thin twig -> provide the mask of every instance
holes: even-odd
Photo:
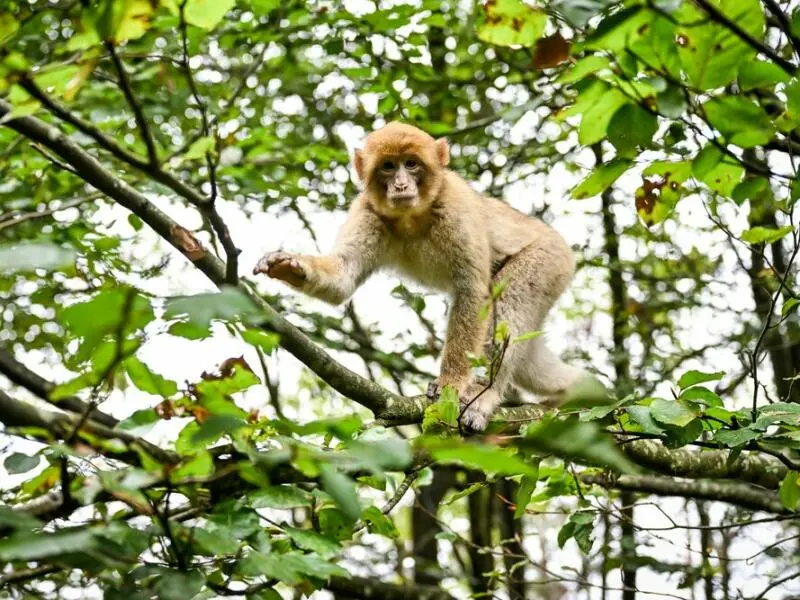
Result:
[[[216,209],[216,201],[218,197],[218,185],[216,175],[216,164],[215,159],[209,148],[205,154],[206,163],[211,191],[209,200],[198,206],[205,214],[224,250],[226,257],[226,282],[232,285],[238,284],[238,257],[241,251],[237,248],[232,239],[228,228]],[[212,137],[206,107],[199,94],[191,69],[189,58],[188,31],[188,25],[185,18],[185,7],[188,0],[183,0],[180,6],[180,27],[183,55],[182,66],[188,86],[201,117],[202,130],[203,136],[207,138]],[[213,139],[216,147],[216,138],[214,134]]]
[[[141,106],[133,93],[132,87],[128,76],[111,40],[106,40],[104,44],[111,58],[119,78],[119,86],[127,102],[134,114],[134,117],[141,136],[145,144],[150,165],[158,165],[158,158],[154,140]]]
[[[753,37],[738,24],[730,19],[725,15],[715,6],[707,0],[695,0],[695,3],[701,7],[708,14],[711,19],[727,28],[744,42],[752,48],[766,56],[790,75],[794,75],[797,70],[797,66],[778,55],[776,51]]]

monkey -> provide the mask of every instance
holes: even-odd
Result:
[[[353,154],[353,165],[362,190],[351,206],[330,253],[322,256],[304,255],[281,251],[266,253],[252,270],[282,281],[303,293],[335,305],[345,302],[370,275],[381,269],[391,269],[431,289],[446,293],[451,300],[438,380],[432,385],[435,390],[450,384],[458,391],[461,405],[460,423],[474,431],[484,431],[507,386],[515,386],[552,399],[564,398],[588,372],[563,362],[537,337],[508,343],[490,388],[473,377],[470,355],[479,356],[491,335],[488,321],[507,322],[511,338],[540,329],[548,312],[573,278],[575,266],[573,254],[563,237],[545,222],[521,213],[504,202],[478,193],[470,183],[449,168],[449,147],[445,138],[435,139],[419,128],[399,122],[392,122],[366,136],[363,148]],[[479,319],[480,310],[489,303],[491,285],[507,280],[501,296],[492,304],[493,319]]]

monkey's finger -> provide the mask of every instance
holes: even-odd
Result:
[[[293,260],[287,260],[271,265],[267,272],[270,277],[281,280],[296,286],[302,285],[306,279],[305,271],[301,268],[298,262]]]
[[[260,273],[268,273],[269,265],[270,265],[269,260],[269,256],[264,256],[257,262],[253,269],[253,275],[256,275]]]

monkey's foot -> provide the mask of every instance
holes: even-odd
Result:
[[[469,386],[464,394],[460,398],[461,411],[460,412],[460,422],[462,426],[477,432],[484,431],[487,427],[495,407],[499,403],[500,399],[498,393],[493,389],[489,389],[477,383],[474,383]]]
[[[266,273],[269,277],[281,280],[293,286],[298,287],[302,286],[305,282],[307,277],[305,270],[296,257],[290,253],[279,251],[267,254],[259,261],[253,271],[253,274]]]
[[[476,432],[481,432],[485,430],[488,425],[491,415],[491,410],[486,410],[478,401],[467,407],[462,409],[462,413],[460,417],[460,422],[462,426],[468,430]]]

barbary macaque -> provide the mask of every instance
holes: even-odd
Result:
[[[354,167],[364,191],[355,199],[330,255],[312,256],[279,251],[266,254],[253,270],[283,281],[306,294],[334,304],[344,303],[371,274],[380,269],[393,269],[430,288],[450,294],[451,309],[437,386],[452,385],[459,393],[462,406],[461,423],[474,430],[484,430],[507,385],[514,385],[545,397],[563,398],[587,373],[558,359],[539,337],[508,343],[490,390],[473,378],[469,355],[479,356],[491,334],[489,323],[507,321],[511,338],[540,329],[547,313],[569,283],[574,273],[574,256],[562,236],[542,221],[526,216],[501,201],[481,195],[449,168],[449,147],[444,139],[437,140],[414,126],[393,122],[367,136],[364,147],[354,153]],[[507,278],[507,286],[493,305],[494,317],[480,319],[479,314],[489,300],[492,285]]]

